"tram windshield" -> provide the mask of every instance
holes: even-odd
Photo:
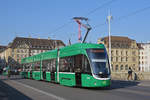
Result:
[[[90,59],[92,70],[94,75],[101,78],[105,78],[109,77],[110,73],[110,70],[108,58],[106,50],[102,49],[88,49],[87,52]]]

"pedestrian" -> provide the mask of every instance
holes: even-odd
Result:
[[[134,73],[134,80],[138,80],[138,77],[135,71]]]
[[[8,69],[8,78],[10,78],[11,72],[10,74],[10,69]]]
[[[131,80],[133,80],[132,77],[132,72],[133,72],[130,66],[128,70],[128,75],[127,79],[128,81],[130,77]]]

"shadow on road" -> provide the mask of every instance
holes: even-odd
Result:
[[[81,88],[83,89],[96,90],[110,90],[117,89],[131,87],[136,86],[141,83],[138,81],[131,81],[117,80],[112,80],[111,82],[111,86],[110,87],[106,87],[94,88]]]
[[[5,83],[1,80],[0,81],[0,100],[32,100],[32,99],[23,94],[14,88]]]
[[[141,82],[137,81],[131,81],[117,80],[112,80],[112,83],[110,89],[114,89],[123,88],[129,87],[136,86]]]

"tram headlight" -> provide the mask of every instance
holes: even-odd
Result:
[[[99,74],[103,74],[103,72],[99,72]]]
[[[103,84],[106,84],[106,81],[103,81]]]
[[[87,77],[87,79],[90,79],[90,77]]]

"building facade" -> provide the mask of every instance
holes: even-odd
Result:
[[[150,43],[138,43],[139,51],[139,70],[142,71],[146,72],[150,72]]]
[[[135,40],[130,39],[127,37],[115,36],[111,36],[111,70],[115,72],[122,72],[127,71],[130,66],[134,71],[138,71],[139,70],[138,66],[139,68],[138,50],[138,47]],[[109,43],[108,39],[110,38],[107,37],[102,38],[98,39],[98,43],[103,43],[105,46],[107,50],[108,53],[109,51]]]
[[[21,60],[22,58],[38,54],[42,52],[45,52],[53,49],[60,48],[66,45],[60,40],[43,39],[32,38],[16,37],[13,41],[13,42],[8,45],[6,51],[5,49],[2,53],[1,51],[1,58],[6,60],[7,64],[12,67],[15,68],[19,66],[20,66]]]
[[[5,52],[4,55],[2,52],[6,50],[7,48],[7,46],[0,46],[0,69],[3,68],[4,65],[5,67],[6,63],[5,59],[3,59],[5,55]]]

